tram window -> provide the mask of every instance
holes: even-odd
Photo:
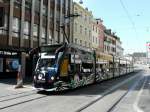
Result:
[[[82,67],[85,68],[91,68],[89,69],[93,68],[93,64],[91,63],[82,63]]]
[[[69,73],[74,73],[74,66],[75,65],[71,64],[70,63],[69,67],[68,71],[69,69]]]
[[[60,59],[60,58],[63,54],[63,52],[59,52],[58,55],[58,59]]]
[[[93,68],[93,64],[91,63],[82,63],[81,72],[88,73],[88,72],[92,72]]]

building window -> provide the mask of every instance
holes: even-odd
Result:
[[[80,24],[80,32],[82,35],[82,26]]]
[[[42,12],[45,17],[47,13],[47,9],[46,5],[43,5],[43,9]]]
[[[87,16],[85,14],[85,21],[87,21]]]
[[[13,21],[13,27],[12,25],[13,33],[14,38],[15,37],[19,37],[19,33],[20,25],[20,19],[19,18],[15,18],[14,16]]]
[[[96,45],[98,42],[96,37],[96,39]]]
[[[24,38],[27,39],[29,38],[29,35],[30,31],[29,33],[30,27],[30,23],[27,21],[25,21],[24,24]]]
[[[40,11],[40,0],[35,0],[35,7],[34,5],[35,9],[35,12],[39,13]]]
[[[75,23],[75,32],[77,32],[77,23]]]
[[[6,35],[8,30],[7,27],[8,29],[8,15],[5,15],[4,25],[5,26],[0,29],[0,34]]]
[[[82,40],[80,40],[80,44],[82,47]]]
[[[110,47],[108,45],[107,47],[107,51],[109,52],[110,51]]]
[[[90,49],[91,45],[89,42],[89,47]]]
[[[46,36],[46,28],[43,27],[42,30],[42,38],[44,38],[45,40]]]
[[[51,41],[52,37],[52,32],[53,31],[49,30],[49,38]]]
[[[85,28],[85,35],[87,35],[87,28]]]
[[[25,21],[24,24],[24,33],[25,35],[29,35],[30,23],[27,21]]]
[[[20,8],[21,6],[21,0],[15,0],[14,3],[15,8]],[[8,2],[8,1],[7,0],[7,2]]]
[[[85,40],[85,48],[87,46],[87,42]]]
[[[81,10],[80,14],[81,18],[83,17],[82,12]]]
[[[31,9],[32,0],[26,0],[25,2],[25,6],[27,9]]]
[[[93,37],[93,44],[94,42],[94,35]]]
[[[52,8],[50,11],[50,19],[54,18],[54,10]],[[63,19],[62,21],[64,21]]]
[[[107,48],[105,44],[105,51],[107,51]]]
[[[96,34],[97,32],[97,26],[96,28]]]
[[[89,29],[89,40],[91,40],[91,31]]]
[[[95,29],[94,24],[93,26],[93,32]]]
[[[75,38],[75,44],[77,44],[77,38]]]
[[[38,35],[38,25],[36,24],[34,24],[33,31],[33,35],[37,37]]]
[[[19,26],[20,20],[19,19],[14,17],[13,20],[13,24],[12,28],[14,32],[19,32]]]
[[[89,17],[89,23],[91,23],[91,17]]]
[[[4,26],[7,30],[8,26],[8,15],[5,15],[5,20],[4,23],[5,21]]]
[[[44,39],[42,39],[41,42],[42,45],[46,44],[46,40]]]
[[[99,29],[98,33],[100,36],[101,33]]]

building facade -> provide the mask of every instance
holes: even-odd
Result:
[[[71,12],[72,14],[72,8],[73,4],[72,0],[1,0],[0,3],[0,7],[4,8],[4,25],[0,30],[0,37],[1,41],[0,42],[0,67],[1,73],[12,72],[13,72],[13,70],[9,70],[11,62],[15,59],[16,60],[22,60],[20,54],[23,52],[27,53],[30,48],[34,48],[42,45],[43,44],[47,44],[60,43],[65,41],[64,35],[61,26],[63,25],[68,38],[70,42],[71,40],[70,36],[72,32],[71,28],[72,28],[71,23],[65,23],[65,16],[70,15]],[[20,63],[25,63],[29,63],[25,61]]]
[[[101,19],[96,19],[98,27],[99,27],[99,37],[98,35],[99,39],[99,48],[100,52],[104,52],[104,32],[106,28],[103,24],[103,20]]]
[[[112,30],[107,30],[106,28],[105,32],[104,43],[104,53],[105,53],[115,56],[116,54],[116,37],[114,35],[111,31]]]
[[[116,56],[119,57],[123,57],[124,48],[123,50],[122,46],[122,43],[119,37],[117,37],[116,40]]]
[[[91,40],[92,34],[92,17],[93,19],[92,13],[90,10],[89,12],[87,8],[85,9],[80,5],[79,4],[74,2],[74,6],[73,7],[74,11],[73,11],[75,15],[76,13],[80,15],[80,17],[74,19],[73,30],[73,43],[75,43],[75,44],[89,48],[91,48],[91,44],[92,44]]]
[[[98,24],[97,23],[96,19],[93,19],[92,22],[92,48],[96,50],[99,50],[100,40],[99,36],[100,32],[100,29],[98,28],[100,28]]]

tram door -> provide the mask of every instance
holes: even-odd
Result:
[[[65,59],[62,61],[60,68],[61,66],[60,71],[60,75],[61,77],[65,77],[68,76],[69,64],[69,59],[67,55],[63,58]]]

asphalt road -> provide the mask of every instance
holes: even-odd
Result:
[[[0,112],[81,112],[79,111],[86,112],[135,112],[149,112],[148,110],[149,100],[149,92],[150,94],[149,87],[149,72],[148,70],[144,70],[137,73],[133,73],[129,75],[115,79],[114,79],[85,87],[77,89],[72,91],[68,91],[59,93],[55,92],[45,93],[47,92],[41,93],[37,93],[32,87],[28,86],[25,88],[18,90],[14,90],[13,87],[13,83],[9,84],[11,82],[7,83],[3,83],[6,81],[0,81]],[[135,109],[139,109],[143,111],[138,111]]]

